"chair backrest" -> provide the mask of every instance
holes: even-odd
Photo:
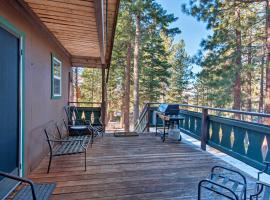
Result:
[[[76,121],[78,118],[78,111],[76,106],[72,106],[66,105],[68,106],[64,106],[64,109],[67,116],[69,126],[70,125],[72,125],[74,121]]]

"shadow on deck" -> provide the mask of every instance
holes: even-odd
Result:
[[[50,174],[46,174],[46,169],[48,162],[48,158],[45,158],[37,169],[30,176],[34,181],[41,182],[56,182],[57,186],[51,199],[63,199],[67,200],[84,199],[162,199],[185,199],[189,200],[197,198],[197,186],[199,181],[208,175],[212,166],[217,165],[228,165],[228,164],[207,152],[203,152],[195,146],[184,141],[180,143],[168,140],[163,144],[159,137],[155,137],[154,134],[144,134],[137,137],[114,137],[108,133],[104,138],[97,138],[93,145],[92,149],[89,148],[87,155],[87,171],[85,172],[83,166],[83,159],[78,155],[54,158]],[[249,177],[247,182],[251,182]]]

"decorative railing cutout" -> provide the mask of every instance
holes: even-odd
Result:
[[[230,136],[230,140],[231,148],[233,148],[235,140],[235,137],[234,128],[232,128]]]
[[[250,142],[249,143],[249,139],[247,131],[246,131],[244,140],[244,144],[245,154],[247,154]]]
[[[196,132],[197,128],[197,121],[195,117],[194,124],[194,132]]]
[[[261,149],[262,155],[263,160],[265,161],[268,153],[268,144],[267,137],[265,136],[263,141]]]
[[[211,139],[213,134],[212,123],[210,123],[209,130],[209,138]]]
[[[223,137],[223,133],[221,125],[220,124],[219,131],[219,142],[221,143]]]

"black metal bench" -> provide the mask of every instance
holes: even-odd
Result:
[[[85,172],[86,170],[86,154],[88,146],[91,140],[90,136],[88,137],[84,137],[76,139],[69,139],[71,138],[64,139],[58,138],[57,135],[59,135],[58,131],[57,131],[55,126],[50,126],[44,129],[44,130],[49,147],[50,153],[50,157],[48,166],[47,173],[49,173],[51,164],[52,158],[56,156],[60,156],[85,153],[84,154],[85,160]]]
[[[245,200],[246,198],[246,189],[247,185],[246,178],[239,172],[225,167],[219,166],[214,166],[211,170],[211,172],[210,177],[199,182],[198,189],[198,200],[200,200],[202,195],[201,196],[202,189],[205,189],[216,194],[220,197],[226,197],[227,199],[236,200]]]
[[[27,184],[28,185],[23,185],[16,193],[13,199],[16,200],[49,200],[52,193],[56,185],[55,183],[45,183],[41,184],[35,183],[28,179],[23,178],[16,176],[0,171],[0,176],[14,180],[15,180],[19,182]]]

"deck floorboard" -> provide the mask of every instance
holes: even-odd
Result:
[[[94,143],[92,148],[89,147],[87,155],[87,171],[84,172],[83,155],[64,156],[53,159],[50,174],[46,173],[48,161],[48,157],[44,158],[39,167],[31,173],[30,178],[37,182],[56,182],[57,186],[53,193],[52,200],[65,199],[65,200],[88,199],[120,200],[135,199],[169,199],[173,200],[180,199],[197,199],[197,186],[199,181],[208,175],[212,166],[216,165],[231,166],[220,159],[206,152],[202,151],[195,146],[185,141],[185,140],[180,143],[168,140],[164,143],[157,137],[150,133],[141,135],[137,137],[114,137],[108,134],[102,138],[97,138]],[[252,178],[247,176],[249,183],[253,182]],[[254,184],[249,184],[250,189],[254,187]]]

